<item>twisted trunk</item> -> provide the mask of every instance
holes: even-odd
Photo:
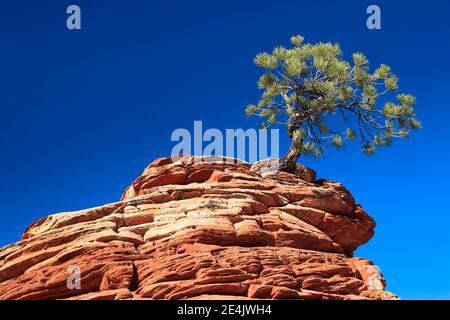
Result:
[[[303,140],[302,138],[298,136],[298,132],[294,129],[294,130],[288,126],[289,135],[292,139],[290,147],[287,153],[280,159],[279,166],[278,170],[290,173],[295,173],[297,161],[300,156],[302,152],[302,148]]]

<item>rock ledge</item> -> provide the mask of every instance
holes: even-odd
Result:
[[[305,168],[297,175],[278,172],[259,173],[258,165],[251,167],[243,161],[211,157],[203,161],[197,157],[184,156],[175,162],[168,158],[155,159],[124,192],[121,201],[99,207],[73,212],[54,214],[37,221],[26,229],[20,241],[0,249],[0,299],[398,299],[395,295],[384,290],[385,281],[377,267],[367,259],[353,257],[353,251],[372,237],[375,223],[341,183],[315,179],[315,171]],[[75,266],[80,272],[79,288],[68,289],[67,282]]]

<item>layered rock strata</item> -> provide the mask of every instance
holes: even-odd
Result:
[[[185,156],[174,162],[169,158],[155,159],[124,192],[119,202],[79,211],[54,214],[35,222],[26,229],[20,241],[0,249],[0,299],[396,299],[396,296],[384,290],[385,281],[378,268],[366,259],[353,257],[353,251],[372,237],[375,223],[342,184],[325,180],[315,180],[315,173],[307,167],[295,174],[271,171],[261,174],[261,167],[258,163],[252,167],[241,161],[211,157],[207,159]]]

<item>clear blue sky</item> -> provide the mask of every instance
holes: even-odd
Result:
[[[425,125],[423,130],[372,157],[365,156],[352,146],[340,151],[331,151],[321,161],[305,160],[306,164],[314,168],[319,176],[343,182],[378,223],[375,237],[354,254],[372,259],[382,270],[388,281],[388,289],[405,298],[450,298],[450,234],[449,149],[448,130],[450,115],[450,0],[410,1],[284,1],[139,1],[135,0],[81,1],[30,1],[2,1],[0,5],[0,203],[0,246],[16,241],[25,227],[32,222],[50,213],[82,209],[118,200],[123,189],[156,157],[169,155],[174,143],[169,142],[172,130],[182,127],[192,128],[194,120],[203,120],[205,127],[223,128],[255,128],[258,120],[246,118],[242,109],[259,95],[255,83],[260,71],[251,63],[255,53],[286,43],[290,36],[302,33],[308,42],[325,41],[339,42],[347,56],[354,51],[364,51],[374,65],[389,63],[400,78],[400,88],[417,96],[417,113]],[[82,12],[82,31],[68,31],[65,26],[66,7],[72,3],[80,5]],[[369,4],[378,4],[382,11],[382,30],[370,31],[365,27],[366,9]],[[282,148],[287,149],[288,140],[282,131]]]

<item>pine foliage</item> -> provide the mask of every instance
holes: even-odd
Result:
[[[423,126],[415,116],[414,107],[416,100],[414,96],[398,92],[398,79],[389,66],[382,64],[371,73],[368,58],[362,52],[352,53],[351,62],[344,60],[342,50],[338,44],[330,43],[307,44],[302,36],[297,35],[290,38],[291,46],[287,48],[278,45],[271,53],[264,52],[257,55],[254,60],[255,64],[265,70],[256,84],[263,91],[258,103],[247,106],[246,113],[249,117],[255,115],[264,119],[261,127],[266,128],[277,123],[285,123],[289,130],[301,130],[302,136],[301,142],[302,153],[311,154],[317,157],[322,155],[327,144],[339,148],[343,147],[346,141],[360,139],[362,150],[369,155],[375,153],[377,147],[390,145],[394,138],[407,138],[411,130],[417,130]],[[343,129],[330,128],[326,121],[331,114],[341,116],[346,124]]]

